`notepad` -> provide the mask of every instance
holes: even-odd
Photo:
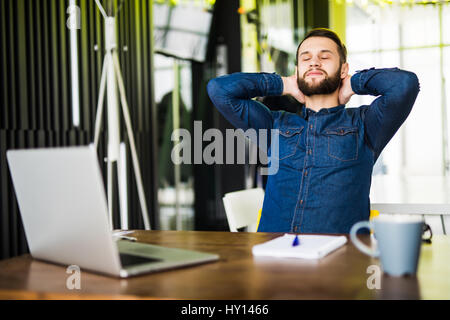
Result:
[[[343,236],[313,235],[299,235],[300,244],[297,246],[291,246],[295,237],[295,234],[285,234],[285,235],[274,239],[264,243],[253,246],[252,252],[254,256],[286,257],[287,258],[320,259],[342,246],[347,242],[347,237]]]

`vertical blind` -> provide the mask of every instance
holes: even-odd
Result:
[[[93,0],[76,0],[80,10],[80,28],[77,32],[78,43],[80,118],[79,126],[75,127],[72,120],[72,102],[70,56],[70,31],[67,27],[69,0],[1,0],[0,5],[0,63],[1,67],[0,104],[0,260],[25,253],[28,249],[6,160],[6,150],[22,148],[86,145],[93,141],[98,92],[104,55],[103,19]],[[117,14],[118,20],[119,55],[137,148],[152,228],[158,227],[157,184],[155,155],[157,126],[152,87],[152,0],[125,0]],[[137,229],[143,226],[133,170],[128,165],[129,227]],[[106,152],[106,112],[104,112],[102,131],[99,146],[99,159],[103,159]],[[122,120],[121,129],[123,139],[127,143],[126,130]],[[111,1],[116,9],[120,5],[120,1]],[[105,163],[101,161],[104,178],[106,168]],[[129,154],[127,163],[131,163]],[[118,215],[115,209],[115,221]],[[117,200],[113,207],[118,207]]]

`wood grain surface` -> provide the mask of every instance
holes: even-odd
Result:
[[[170,247],[190,249],[219,254],[220,260],[215,262],[139,276],[127,279],[114,278],[81,270],[81,289],[69,290],[66,286],[66,280],[70,275],[66,273],[66,267],[36,260],[27,255],[0,261],[0,299],[219,299],[391,299],[450,299],[450,237],[446,236],[435,237],[431,245],[423,244],[418,272],[416,277],[392,277],[381,275],[381,289],[369,289],[366,282],[371,275],[366,269],[372,265],[380,265],[379,260],[371,258],[361,253],[349,242],[344,246],[320,260],[289,259],[253,257],[251,251],[253,245],[261,243],[282,235],[281,233],[246,233],[183,231],[135,231],[131,236],[137,237],[138,241]],[[368,236],[360,235],[366,243],[370,241]]]

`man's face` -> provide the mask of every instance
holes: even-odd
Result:
[[[299,89],[304,95],[309,96],[321,94],[330,94],[336,91],[339,87],[344,74],[343,67],[345,72],[348,67],[346,63],[341,66],[337,45],[333,40],[325,37],[312,37],[305,40],[300,47],[298,54],[297,76]]]

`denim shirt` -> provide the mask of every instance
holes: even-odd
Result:
[[[281,111],[271,111],[265,106],[252,98],[257,97],[281,95],[283,91],[283,83],[280,75],[265,73],[236,73],[212,79],[207,86],[208,94],[216,107],[235,127],[243,129],[279,129],[278,173],[268,176],[261,218],[258,231],[270,232],[319,233],[348,233],[353,223],[369,219],[370,205],[369,197],[373,165],[383,149],[408,116],[419,92],[419,84],[417,76],[413,73],[396,68],[384,69],[372,69],[357,71],[351,78],[352,89],[357,94],[379,96],[369,105],[364,105],[357,108],[347,108],[343,105],[321,109],[317,112],[304,107],[296,113]]]

